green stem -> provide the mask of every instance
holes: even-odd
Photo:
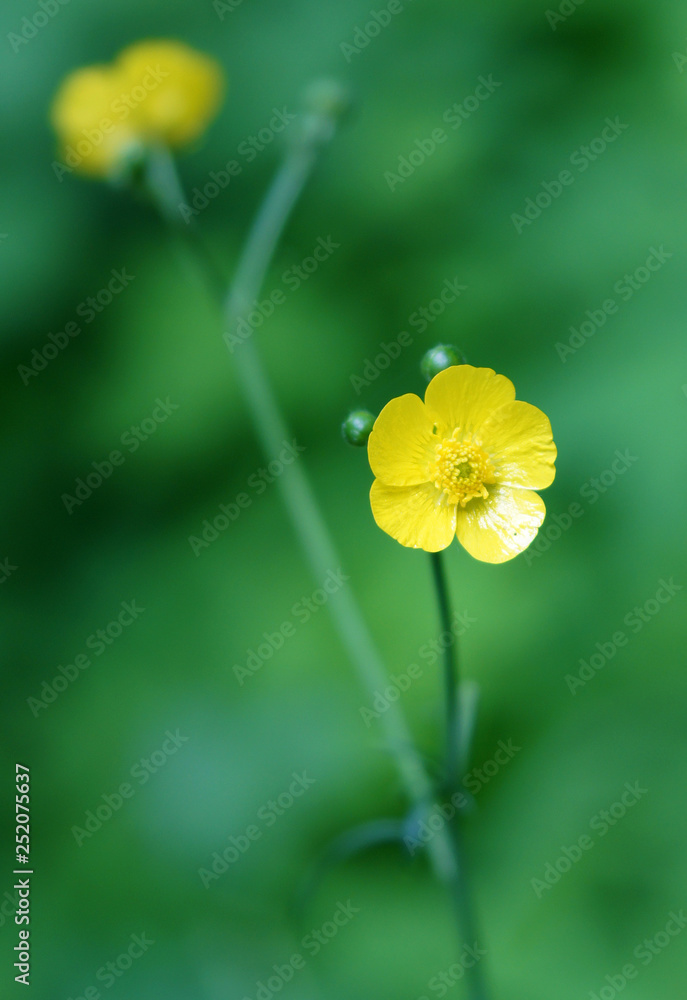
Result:
[[[300,143],[291,150],[277,174],[252,227],[224,305],[224,322],[232,329],[259,293],[285,224],[317,160],[318,151],[335,132],[332,121],[323,116],[310,115],[306,122],[306,131]],[[302,465],[297,462],[286,468],[277,481],[289,518],[316,581],[324,579],[329,571],[341,567],[341,562]],[[253,340],[248,337],[233,354],[255,430],[266,457],[276,455],[292,436],[287,426]],[[327,603],[337,632],[370,698],[388,685],[388,675],[357,603],[348,587],[341,587]],[[415,808],[427,809],[434,791],[398,703],[391,703],[380,719],[386,742],[394,755],[408,797]],[[461,878],[455,844],[447,828],[442,828],[426,845],[434,872],[452,895],[457,914],[463,912],[459,901]],[[218,283],[216,270],[201,251],[190,226],[182,222],[175,200],[181,190],[168,180],[150,188],[162,215],[183,236],[200,259],[215,291]],[[474,1000],[483,1000],[479,993]]]
[[[483,949],[483,943],[478,933],[478,927],[472,903],[471,888],[467,872],[463,834],[460,813],[454,818],[451,831],[455,852],[458,858],[457,870],[451,886],[452,890],[451,895],[458,924],[465,946],[476,947]],[[466,966],[466,983],[471,1000],[489,1000],[483,968],[483,959],[479,958],[472,966]]]
[[[458,674],[453,642],[449,643],[444,648],[444,668],[446,711],[446,739],[444,780],[450,795],[455,790],[459,779],[460,759],[459,696]],[[449,596],[441,553],[436,551],[430,555],[439,608],[442,631],[451,635],[452,625]]]
[[[193,251],[193,257],[201,263],[204,277],[209,284],[213,295],[221,301],[224,296],[227,280],[220,267],[214,259],[193,220],[184,221],[180,209],[188,204],[174,158],[168,148],[163,146],[153,146],[147,152],[140,187],[142,192],[150,198],[155,208],[166,224],[179,249],[184,251],[183,263],[188,267],[189,260],[187,252],[189,248]]]
[[[252,228],[225,303],[225,322],[232,329],[258,295],[285,223],[316,161],[315,149],[309,143],[305,149],[292,151],[277,174]],[[302,465],[296,461],[278,479],[278,486],[298,539],[316,579],[323,580],[329,571],[341,568],[341,562]],[[266,456],[276,455],[292,436],[280,410],[252,337],[243,341],[233,353],[255,429]],[[386,671],[350,589],[343,587],[330,597],[329,608],[341,640],[370,694],[384,689],[388,682]],[[395,705],[380,718],[387,741],[394,753],[409,796],[415,804],[426,801],[431,795],[431,786],[403,716]],[[437,851],[439,868],[448,865],[443,851]]]
[[[459,788],[461,774],[460,693],[455,642],[445,645],[444,664],[446,711],[445,789],[448,798]],[[465,943],[471,945],[479,942],[467,870],[467,865],[462,826],[462,813],[458,809],[449,826],[457,861],[456,871],[452,883],[452,897],[459,926]],[[442,631],[451,634],[452,617],[450,600],[442,553],[430,553]],[[467,969],[467,981],[472,1000],[488,1000],[481,962],[477,962]]]

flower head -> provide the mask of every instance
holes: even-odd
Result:
[[[545,517],[545,505],[535,491],[549,486],[554,480],[556,451],[548,418],[536,407],[515,399],[515,389],[510,380],[490,369],[463,365],[449,367],[435,376],[427,387],[424,402],[412,393],[391,400],[379,414],[368,441],[368,456],[375,478],[370,496],[373,515],[378,526],[405,546],[436,552],[448,546],[455,535],[472,557],[497,564],[511,559],[530,545]]]
[[[92,176],[105,176],[118,164],[129,149],[138,147],[137,129],[130,113],[117,115],[114,109],[125,108],[122,102],[124,86],[111,67],[103,65],[83,68],[72,73],[64,80],[55,98],[51,111],[51,122],[60,140],[60,154],[68,165]]]
[[[148,79],[150,90],[135,110],[137,124],[144,134],[174,147],[192,141],[203,132],[218,109],[223,87],[223,72],[215,61],[179,42],[162,40],[136,43],[123,51],[117,61],[118,67],[132,89],[137,85],[145,87]]]
[[[223,72],[215,61],[179,42],[162,40],[138,42],[122,51],[113,63],[79,69],[64,79],[51,108],[51,121],[59,137],[61,153],[68,166],[94,176],[106,176],[117,169],[131,152],[137,152],[149,145],[162,144],[173,147],[189,142],[201,134],[218,109],[223,89]]]

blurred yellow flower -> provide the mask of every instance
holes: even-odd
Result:
[[[375,478],[370,496],[373,515],[378,526],[405,546],[436,552],[448,546],[455,535],[472,557],[494,564],[512,559],[532,542],[545,516],[545,505],[535,491],[549,486],[554,480],[556,451],[548,418],[536,407],[515,399],[515,389],[510,380],[490,369],[461,365],[447,368],[435,376],[427,387],[424,402],[412,393],[391,400],[379,414],[368,441],[368,456]]]
[[[146,136],[173,146],[182,145],[194,139],[203,132],[218,109],[223,89],[223,74],[219,65],[212,59],[180,43],[171,41],[151,41],[135,43],[120,54],[117,65],[132,93],[139,87],[147,91],[136,108],[136,121]]]
[[[214,60],[177,41],[154,40],[136,43],[121,52],[112,64],[78,69],[64,80],[53,102],[51,120],[59,139],[64,164],[54,164],[64,172],[73,169],[95,176],[106,176],[116,169],[128,154],[154,144],[174,147],[191,141],[202,133],[219,108],[224,86],[223,71]]]
[[[123,87],[117,74],[109,66],[92,66],[75,71],[64,80],[54,100],[51,112],[51,121],[60,141],[60,153],[66,165],[54,164],[59,180],[62,173],[76,169],[95,176],[106,176],[127,150],[137,146],[137,133],[130,111],[122,102]]]

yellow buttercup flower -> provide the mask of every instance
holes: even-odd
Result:
[[[373,515],[378,526],[405,546],[436,552],[446,548],[455,536],[471,555],[484,562],[501,563],[512,558],[530,545],[545,517],[545,505],[536,492],[553,483],[556,453],[549,419],[538,408],[516,399],[512,381],[488,368],[459,365],[440,371],[427,386],[424,402],[412,393],[391,400],[378,415],[368,441],[368,456],[375,478],[370,495]]]
[[[144,134],[172,146],[182,145],[195,139],[203,132],[218,109],[223,89],[223,74],[219,65],[212,59],[179,42],[169,41],[138,42],[123,51],[118,58],[117,65],[132,92],[138,87],[148,92],[136,107],[136,123]]]
[[[191,141],[202,133],[218,109],[224,87],[224,78],[220,66],[212,59],[177,41],[140,41],[122,51],[112,64],[83,68],[69,75],[63,82],[55,98],[51,111],[51,121],[59,137],[61,154],[67,167],[95,176],[106,176],[116,170],[128,154],[152,145],[179,146]]]
[[[60,154],[68,167],[93,176],[106,176],[121,160],[128,150],[138,147],[137,130],[129,109],[122,102],[124,88],[120,79],[110,66],[92,66],[75,71],[64,80],[55,98],[51,111],[51,121],[60,141]]]

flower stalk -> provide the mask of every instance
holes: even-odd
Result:
[[[446,741],[444,774],[443,778],[445,793],[449,798],[458,790],[462,776],[462,752],[460,724],[460,687],[455,643],[447,643],[444,652],[444,674],[446,721]],[[449,825],[457,862],[452,895],[458,923],[464,940],[467,944],[479,942],[471,895],[462,827],[463,818],[461,809],[457,809]],[[449,591],[441,552],[433,552],[430,556],[442,631],[451,634],[452,618]],[[472,1000],[487,1000],[487,991],[480,961],[476,961],[473,965],[466,968],[468,984]]]
[[[315,113],[308,116],[300,141],[290,149],[270,188],[251,229],[222,308],[226,330],[233,331],[259,293],[285,225],[315,165],[322,147],[334,136],[335,122],[330,116]],[[304,468],[297,462],[286,469],[277,484],[296,536],[315,579],[323,579],[327,572],[342,565]],[[253,339],[245,339],[233,354],[247,406],[259,441],[266,456],[274,455],[291,436]],[[370,697],[388,684],[388,674],[358,605],[349,588],[341,588],[328,603],[334,626],[347,653]],[[416,811],[425,811],[435,792],[399,704],[391,704],[380,720],[387,744],[393,755],[409,800]],[[436,833],[426,846],[432,868],[451,896],[464,944],[475,942],[474,928],[465,905],[464,873],[456,833],[445,828]],[[169,175],[171,158],[157,171],[148,171],[149,190],[165,220],[176,224],[176,228],[199,259],[215,293],[218,287],[218,272],[195,238],[191,226],[182,223],[174,201],[180,196],[180,184]],[[474,985],[471,1000],[486,1000],[486,993]],[[452,726],[452,748],[458,732],[457,719]]]
[[[457,663],[457,658],[454,654],[454,643],[448,643],[444,651],[444,672],[446,723],[446,736],[444,780],[449,795],[456,790],[460,777],[461,735],[459,725],[459,689]],[[430,556],[442,630],[450,635],[452,622],[448,589],[441,552],[433,552]]]

